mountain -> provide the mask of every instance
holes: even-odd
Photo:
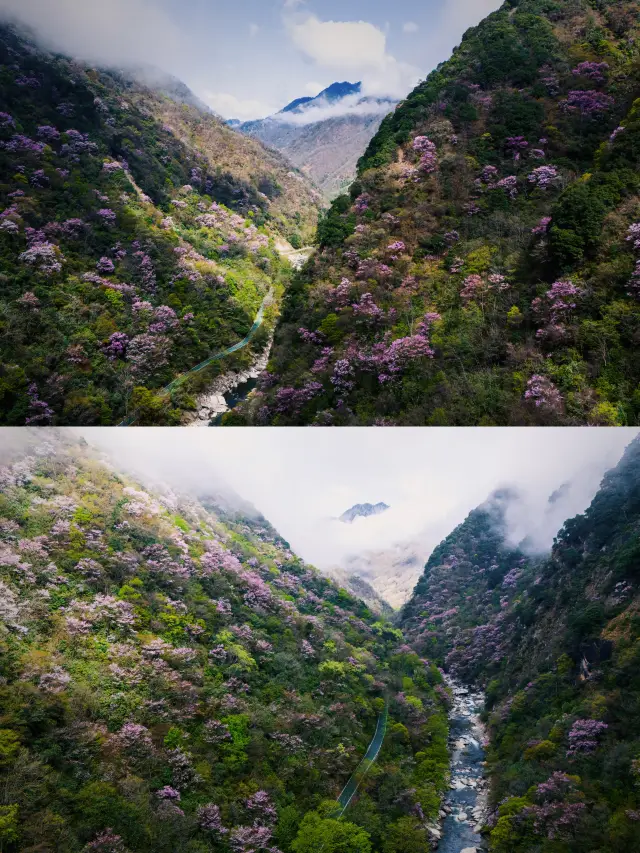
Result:
[[[121,74],[125,77],[136,81],[155,92],[165,95],[177,103],[194,107],[200,112],[214,114],[210,107],[194,94],[184,82],[159,68],[153,66],[141,65],[121,69]]]
[[[346,188],[355,177],[357,161],[378,129],[385,114],[394,108],[396,101],[386,98],[379,98],[363,95],[361,83],[345,82],[332,84],[316,96],[295,99],[276,114],[265,119],[233,125],[243,132],[280,151],[319,187],[329,201]]]
[[[389,509],[389,506],[382,502],[375,504],[366,503],[354,505],[340,516],[339,520],[344,523],[352,523],[358,518],[364,518],[380,514]]]
[[[361,159],[350,191],[336,199],[319,227],[321,248],[289,289],[268,372],[278,378],[235,414],[235,422],[274,424],[394,425],[637,425],[640,417],[638,337],[640,313],[637,264],[640,260],[639,192],[640,112],[639,21],[635,2],[596,0],[510,0],[465,35],[460,46],[386,118]],[[304,404],[273,405],[284,387],[306,394]]]
[[[103,71],[42,50],[25,35],[7,27],[0,29],[0,61],[5,71],[0,84],[0,166],[1,180],[0,267],[4,302],[0,351],[0,424],[116,424],[134,414],[140,423],[176,424],[195,406],[195,398],[222,369],[221,361],[170,393],[160,391],[178,375],[246,337],[268,292],[274,302],[251,346],[238,353],[234,366],[246,366],[265,345],[276,319],[279,299],[292,271],[274,248],[287,240],[305,244],[315,233],[320,198],[304,177],[278,154],[226,126],[224,122],[197,107],[197,100],[181,82],[153,73],[155,89],[140,82],[142,72]]]
[[[391,618],[395,606],[389,601],[370,583],[358,574],[338,566],[321,569],[323,574],[329,578],[353,596],[363,601],[373,613],[383,615],[387,618]]]
[[[429,656],[464,683],[478,685],[486,691],[489,744],[487,754],[493,813],[486,828],[491,852],[504,853],[636,849],[640,843],[640,790],[637,783],[640,736],[640,682],[636,660],[640,643],[638,557],[640,553],[640,439],[634,439],[616,468],[606,474],[599,490],[586,512],[564,522],[549,557],[532,559],[508,541],[506,521],[511,495],[499,492],[471,514],[433,552],[411,598],[401,613],[399,624],[418,653]]]
[[[428,822],[436,817],[447,785],[447,691],[438,670],[407,648],[399,631],[297,557],[259,514],[225,491],[220,508],[215,488],[202,502],[169,486],[155,491],[118,469],[117,458],[101,455],[69,431],[9,430],[0,452],[0,716],[0,835],[3,850],[66,853],[170,853],[174,850],[302,853],[346,851],[400,853],[408,837],[416,850],[429,850]],[[335,803],[383,721],[387,731],[385,746],[367,776],[355,775],[359,793],[338,822]]]
[[[338,102],[350,96],[360,96],[362,93],[362,85],[360,82],[353,84],[346,81],[341,83],[337,82],[332,84],[323,90],[315,97],[304,97],[296,99],[283,108],[280,112],[280,114],[293,112],[299,114],[303,114],[308,111],[308,108],[313,105],[320,107]]]
[[[380,597],[394,608],[401,608],[410,597],[423,566],[425,557],[429,550],[418,540],[403,542],[386,549],[376,550],[368,550],[347,557],[342,563],[342,570],[352,583],[359,581],[370,585]]]

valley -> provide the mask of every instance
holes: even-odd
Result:
[[[399,612],[376,611],[300,558],[256,507],[208,477],[183,491],[153,469],[138,480],[120,466],[115,452],[99,451],[73,430],[8,430],[0,461],[0,731],[2,792],[0,834],[7,853],[25,849],[146,853],[182,848],[190,851],[311,853],[322,843],[328,853],[429,853],[519,853],[597,850],[624,853],[640,840],[637,720],[637,556],[640,525],[640,437],[632,440],[619,463],[608,472],[586,512],[565,521],[550,552],[531,556],[509,541],[507,520],[515,493],[502,488],[469,514],[431,553],[415,589]]]
[[[336,83],[258,122],[226,122],[214,115],[179,81],[95,68],[47,52],[16,28],[4,27],[0,44],[5,68],[0,166],[5,176],[0,275],[6,276],[0,422],[6,425],[113,425],[132,418],[140,425],[178,425],[197,421],[208,399],[222,426],[634,425],[638,420],[636,241],[638,197],[636,151],[638,75],[634,2],[510,0],[467,33],[453,55],[400,102],[368,94],[364,83]],[[231,375],[249,375],[273,338],[265,369],[229,397],[233,407],[223,411],[219,390]],[[232,346],[248,334],[261,303],[271,290],[274,299],[250,345],[235,353]],[[208,367],[175,386],[172,379],[207,361]]]
[[[281,152],[319,188],[328,202],[347,189],[356,177],[357,162],[377,131],[385,115],[393,110],[397,102],[391,99],[367,96],[363,93],[361,83],[353,84],[345,81],[331,85],[314,97],[299,98],[286,106],[278,113],[261,120],[242,123],[232,122],[232,126],[244,133],[261,140],[264,144]]]
[[[287,291],[268,372],[278,377],[237,411],[233,423],[287,426],[510,426],[631,425],[638,422],[636,390],[640,373],[634,341],[638,331],[635,236],[638,216],[638,4],[619,0],[509,0],[468,31],[454,52],[387,115],[359,161],[356,179],[332,204],[318,229],[319,250]]]

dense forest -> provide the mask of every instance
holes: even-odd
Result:
[[[257,396],[224,419],[227,424],[434,425],[637,424],[640,411],[640,364],[638,360],[640,227],[639,180],[640,125],[639,4],[623,0],[506,0],[502,7],[466,34],[450,60],[438,67],[385,120],[359,163],[359,174],[349,193],[337,198],[319,226],[320,249],[289,290],[270,365]]]
[[[585,513],[567,521],[557,536],[550,558],[530,558],[525,549],[510,545],[506,515],[513,496],[507,489],[497,493],[476,510],[433,551],[412,598],[403,609],[400,625],[417,652],[444,666],[464,683],[474,683],[486,690],[489,743],[487,755],[493,811],[488,826],[491,852],[508,853],[626,853],[640,848],[640,681],[638,675],[640,624],[638,608],[640,545],[640,439],[633,441],[616,469],[606,474],[600,489]]]
[[[451,696],[439,670],[404,643],[401,632],[301,560],[258,512],[208,494],[199,500],[164,489],[155,491],[123,475],[76,436],[32,429],[12,452],[7,441],[0,470],[0,851],[31,853],[158,853],[219,851],[223,853],[352,853],[429,851],[431,827],[447,784],[447,711]],[[382,717],[387,723],[382,749],[342,818],[336,799],[363,757]]]
[[[325,853],[426,853],[434,847],[451,778],[448,716],[452,702],[451,681],[484,692],[489,810],[483,830],[491,853],[627,853],[640,845],[640,715],[638,581],[640,538],[640,438],[633,441],[583,514],[564,522],[549,555],[530,556],[530,542],[512,543],[508,510],[518,494],[506,488],[496,492],[433,550],[412,597],[392,622],[307,565],[254,507],[209,488],[198,497],[133,479],[75,435],[33,429],[25,439],[6,442],[0,474],[0,847],[7,853],[44,851],[122,853],[188,851],[315,853],[320,843]],[[383,747],[372,764],[362,760],[375,741]],[[350,802],[340,796],[347,783],[358,786]]]
[[[133,413],[140,423],[176,424],[195,407],[195,397],[223,367],[217,365],[168,394],[161,390],[180,374],[244,338],[267,294],[271,299],[264,324],[252,342],[253,355],[265,348],[291,268],[276,251],[276,241],[302,246],[315,234],[320,196],[282,156],[228,128],[222,120],[205,111],[185,86],[170,78],[152,88],[115,71],[102,71],[43,51],[23,35],[2,26],[0,37],[0,423],[115,425]],[[253,357],[249,348],[226,360],[224,366],[246,366]]]

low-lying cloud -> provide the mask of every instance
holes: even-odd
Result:
[[[394,109],[395,102],[388,99],[381,100],[375,99],[363,99],[362,95],[354,95],[345,97],[334,103],[329,103],[322,100],[307,107],[298,112],[279,113],[271,119],[280,123],[298,126],[304,126],[331,119],[342,118],[349,115],[362,117],[373,116],[384,116]]]
[[[516,544],[529,536],[529,550],[547,550],[565,519],[587,508],[605,471],[614,465],[638,430],[510,429],[297,430],[293,429],[189,431],[188,442],[173,429],[81,430],[89,442],[110,451],[117,465],[143,472],[196,494],[222,481],[257,507],[304,558],[322,568],[343,564],[349,555],[393,547],[397,542],[418,541],[423,558],[458,524],[497,488],[513,486],[524,496],[508,515],[509,538]],[[386,501],[390,510],[348,526],[334,519],[354,503]],[[564,495],[550,506],[549,496],[568,482]]]
[[[188,48],[184,35],[166,13],[151,0],[48,0],[0,0],[0,20],[20,22],[32,29],[43,46],[89,62],[109,66],[127,66],[133,64],[152,64],[164,68],[176,67]]]

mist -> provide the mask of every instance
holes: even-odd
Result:
[[[514,429],[345,429],[192,430],[188,432],[165,429],[72,429],[95,447],[108,453],[114,467],[135,473],[148,484],[161,483],[194,496],[218,492],[230,499],[247,501],[266,517],[303,558],[321,568],[344,565],[350,555],[393,547],[399,543],[417,542],[424,559],[446,535],[497,488],[515,487],[521,498],[507,511],[508,540],[537,553],[548,550],[564,520],[587,508],[605,472],[619,461],[626,445],[640,432],[636,429]],[[355,503],[389,503],[389,511],[345,525],[336,518]],[[561,488],[561,494],[550,504],[549,497]]]
[[[51,50],[63,52],[75,58],[105,66],[115,67],[144,64],[156,65],[165,69],[179,67],[188,50],[184,36],[164,11],[155,4],[146,0],[57,0],[0,0],[0,20],[21,23],[32,29],[41,44]]]
[[[394,109],[395,103],[387,100],[378,101],[371,99],[364,100],[361,94],[344,97],[338,103],[323,103],[315,104],[298,113],[293,112],[279,113],[272,118],[275,122],[298,126],[304,126],[329,119],[340,118],[350,115],[363,117],[368,116],[384,116]]]

